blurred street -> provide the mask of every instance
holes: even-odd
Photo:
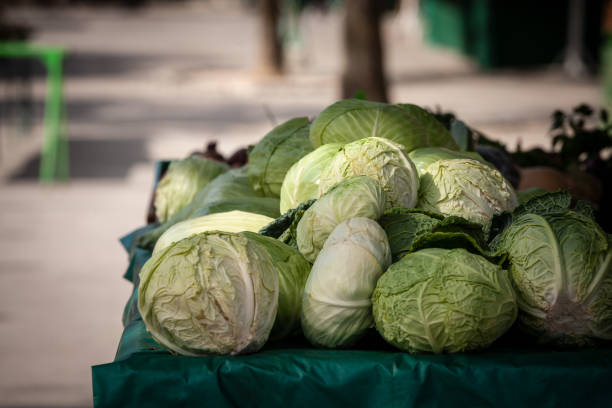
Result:
[[[8,15],[33,26],[35,43],[64,45],[70,54],[65,64],[65,86],[71,173],[70,183],[40,186],[37,180],[43,129],[38,123],[28,135],[5,125],[0,128],[0,354],[0,406],[91,407],[92,403],[90,366],[112,361],[122,329],[121,314],[132,288],[122,277],[128,260],[117,238],[144,224],[153,181],[155,160],[183,157],[216,139],[223,155],[257,141],[276,124],[296,116],[313,116],[339,98],[339,76],[343,66],[341,15],[311,9],[301,16],[301,40],[288,48],[288,71],[285,76],[272,78],[258,74],[258,22],[253,12],[226,1],[194,2],[170,3],[132,10],[97,8],[8,9]],[[408,9],[387,18],[384,27],[391,102],[405,102],[450,111],[469,124],[510,147],[551,146],[547,133],[553,109],[568,109],[582,102],[601,106],[601,87],[595,79],[570,79],[556,66],[528,72],[478,72],[470,62],[448,50],[432,48],[423,43],[416,10]],[[34,80],[35,111],[42,116],[45,87],[44,74]]]

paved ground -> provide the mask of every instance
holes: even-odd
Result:
[[[66,91],[73,179],[65,185],[40,186],[35,181],[41,130],[36,126],[31,135],[19,136],[2,128],[0,203],[0,406],[91,406],[90,365],[112,361],[121,330],[120,315],[131,288],[121,277],[128,262],[116,238],[142,224],[150,192],[154,160],[182,156],[216,139],[222,152],[229,153],[241,146],[255,142],[276,123],[293,116],[313,116],[338,97],[338,73],[342,66],[339,15],[310,12],[302,20],[303,45],[290,50],[290,74],[283,78],[265,79],[254,74],[257,63],[256,21],[251,13],[228,7],[228,2],[193,3],[175,9],[159,6],[131,13],[114,9],[11,10],[11,15],[35,25],[37,42],[65,45],[72,53],[66,64]],[[568,108],[580,102],[601,103],[599,88],[595,80],[569,80],[555,68],[526,73],[509,72],[480,74],[465,60],[449,52],[428,48],[421,43],[415,13],[406,13],[387,21],[385,28],[392,100],[451,110],[472,125],[512,145],[521,140],[524,146],[549,143],[546,134],[549,113],[556,108]],[[45,87],[39,79],[33,92],[40,99]],[[34,108],[40,113],[40,102]]]

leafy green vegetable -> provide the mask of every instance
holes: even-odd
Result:
[[[192,156],[185,159],[172,161],[165,175],[159,182],[156,188],[154,203],[157,218],[160,222],[164,222],[190,203],[196,196],[200,190],[219,175],[230,169],[225,163],[196,156]]]
[[[496,169],[490,167],[478,161],[470,159],[452,159],[450,160],[439,160],[424,166],[420,181],[419,199],[417,206],[426,210],[443,214],[459,216],[482,225],[484,231],[488,232],[491,219],[494,215],[506,211],[512,210],[519,204],[513,188]]]
[[[275,239],[251,232],[241,233],[267,252],[278,272],[279,284],[279,291],[277,315],[270,336],[270,340],[279,340],[299,331],[300,327],[300,315],[304,288],[311,269],[311,264],[305,260],[297,250]]]
[[[304,156],[312,151],[313,147],[309,139],[309,120],[305,117],[292,119],[277,126],[267,134],[261,140],[249,153],[248,179],[253,191],[260,196],[280,198],[281,186],[288,169]]]
[[[321,176],[319,190],[320,196],[330,188],[348,177],[356,175],[365,175],[378,181],[386,192],[386,207],[400,206],[413,207],[416,203],[418,194],[419,180],[417,172],[414,165],[401,145],[380,137],[368,137],[345,145],[333,158]]]
[[[313,266],[304,291],[301,321],[305,336],[314,345],[332,348],[351,346],[373,324],[372,307],[370,297],[379,277],[391,262],[390,250],[386,235],[380,226],[371,219],[358,217],[349,219],[339,224],[329,236]]]
[[[237,354],[257,351],[267,340],[276,316],[279,288],[278,273],[269,255],[251,240],[240,234],[220,232],[205,232],[177,242],[154,255],[143,267],[140,273],[140,283],[138,291],[138,308],[148,330],[159,343],[173,352],[186,355],[219,354]]]
[[[296,227],[296,236],[297,246],[299,250],[309,262],[313,262],[330,234],[341,222],[350,218],[359,217],[378,219],[383,212],[385,201],[385,193],[380,184],[375,180],[365,176],[354,176],[346,179],[332,188],[305,211]]]
[[[210,214],[190,219],[177,223],[164,232],[157,241],[153,250],[154,254],[164,249],[173,243],[188,237],[202,232],[215,230],[227,232],[236,232],[249,231],[256,232],[264,226],[270,223],[273,219],[266,216],[254,213],[233,210],[233,211]]]
[[[376,328],[386,341],[403,350],[413,353],[419,352],[450,353],[486,348],[511,327],[517,316],[517,304],[507,271],[479,256],[462,249],[451,249],[429,248],[408,254],[389,268],[380,278],[372,296],[373,312]]]
[[[443,125],[435,119],[433,115],[415,105],[408,104],[392,105],[376,102],[354,99],[345,99],[328,106],[313,122],[310,131],[310,136],[313,146],[317,147],[329,143],[346,143],[372,136],[385,138],[401,144],[408,151],[421,147],[436,146],[458,149],[457,145]]]
[[[481,225],[466,220],[460,217],[452,216],[446,217],[440,214],[433,213],[418,209],[412,209],[401,207],[397,207],[385,211],[378,221],[385,231],[388,237],[394,261],[401,259],[406,254],[423,248],[432,247],[452,249],[457,248],[463,248],[473,253],[483,256],[492,261],[502,261],[504,257],[489,252],[485,240]]]
[[[281,213],[285,213],[291,209],[297,207],[300,203],[319,197],[319,185],[322,174],[325,168],[329,163],[337,152],[342,148],[342,144],[338,143],[330,143],[319,147],[317,149],[303,157],[288,170],[282,184],[280,195],[280,209]]]
[[[536,336],[539,342],[568,346],[592,345],[605,340],[612,340],[612,246],[609,238],[590,216],[575,211],[557,212],[535,207],[542,215],[525,211],[514,215],[511,223],[493,243],[496,247],[508,253],[511,275],[518,297],[520,327]]]

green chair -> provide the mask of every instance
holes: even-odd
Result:
[[[64,104],[62,87],[63,83],[63,61],[65,54],[64,48],[34,45],[21,42],[0,42],[0,58],[32,58],[40,60],[44,65],[47,71],[47,89],[44,114],[44,136],[42,148],[39,175],[40,182],[48,183],[58,181],[67,181],[69,177],[69,157]]]

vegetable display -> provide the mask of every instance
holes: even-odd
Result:
[[[407,353],[459,353],[485,349],[501,339],[555,347],[594,347],[612,342],[612,239],[593,219],[593,210],[564,192],[548,193],[540,189],[516,192],[510,182],[476,151],[468,151],[458,124],[451,133],[423,108],[408,104],[392,105],[349,98],[329,106],[311,123],[308,118],[293,118],[276,127],[251,149],[247,166],[215,174],[188,203],[157,227],[139,230],[131,248],[140,256],[153,248],[152,255],[141,270],[136,302],[147,331],[160,345],[174,353],[192,355],[253,353],[269,342],[291,341],[298,337],[316,347],[333,348],[359,347],[375,338]],[[163,180],[198,177],[169,173]],[[186,201],[179,188],[168,199]],[[163,197],[165,184],[160,183],[156,192]]]

